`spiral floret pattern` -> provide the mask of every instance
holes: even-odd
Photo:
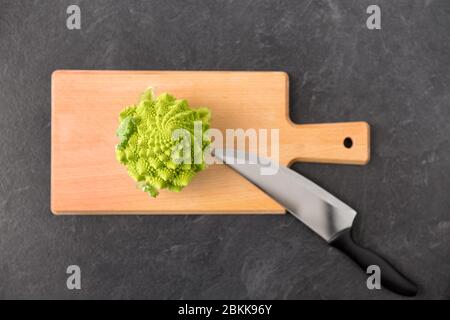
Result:
[[[155,97],[152,89],[148,89],[142,94],[139,102],[122,110],[119,116],[119,126],[116,132],[119,142],[116,147],[116,157],[119,162],[127,167],[128,173],[137,183],[138,187],[153,197],[157,196],[160,190],[165,188],[171,191],[179,192],[190,183],[193,177],[200,171],[206,168],[203,152],[210,144],[210,139],[203,134],[210,127],[210,111],[206,108],[191,109],[185,99],[177,99],[167,92]],[[177,129],[184,129],[183,132],[189,133],[188,137],[181,135],[177,136],[173,134]],[[202,133],[199,138],[194,131],[194,127],[201,125]],[[186,142],[189,146],[186,150]]]

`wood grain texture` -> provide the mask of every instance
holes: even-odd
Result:
[[[115,146],[117,142],[115,131],[118,125],[118,115],[121,109],[136,102],[143,91],[151,85],[157,93],[169,92],[178,97],[187,99],[192,107],[208,106],[212,111],[212,127],[222,130],[239,128],[280,129],[280,163],[287,164],[296,161],[351,164],[366,164],[369,159],[369,127],[366,122],[296,125],[289,120],[288,109],[288,76],[284,72],[146,71],[76,71],[61,70],[53,72],[52,79],[51,204],[51,211],[56,214],[190,214],[215,213],[246,214],[285,213],[284,209],[252,184],[224,165],[213,165],[197,175],[189,186],[178,194],[163,190],[156,200],[137,189],[134,182],[128,175],[125,168],[115,160]],[[347,136],[353,140],[353,146],[347,149],[342,142]]]

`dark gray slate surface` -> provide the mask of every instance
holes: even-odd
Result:
[[[247,1],[9,1],[0,1],[0,298],[244,298],[395,299],[400,297],[385,291],[368,291],[364,274],[347,258],[327,245],[291,216],[205,216],[55,217],[49,211],[50,171],[50,74],[56,69],[285,70],[291,75],[291,118],[300,123],[365,120],[373,126],[372,162],[366,167],[310,164],[294,165],[297,170],[333,192],[360,212],[356,236],[364,245],[383,253],[422,286],[419,298],[450,298],[450,37],[450,1],[408,1]],[[376,3],[382,8],[382,30],[370,31],[365,27],[366,7]],[[71,263],[82,268],[82,291],[67,291],[65,269]],[[69,4],[79,4],[82,11],[82,31],[66,30],[66,9]]]

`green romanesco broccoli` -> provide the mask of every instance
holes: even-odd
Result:
[[[203,134],[199,138],[194,133],[194,128],[200,124],[202,134],[210,126],[210,111],[206,108],[191,109],[186,100],[178,99],[167,93],[155,97],[152,89],[148,89],[142,95],[138,104],[127,107],[121,111],[119,118],[120,123],[116,132],[119,142],[116,147],[116,156],[118,161],[126,166],[129,174],[137,183],[140,188],[154,197],[158,196],[160,190],[165,188],[169,190],[178,192],[188,185],[195,174],[206,168],[203,152],[210,143],[210,139]],[[178,129],[182,129],[190,134],[187,141],[186,136],[173,134]],[[186,158],[186,154],[191,161],[180,161]],[[185,150],[186,141],[191,148]]]

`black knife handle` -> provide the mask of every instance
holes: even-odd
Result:
[[[396,293],[407,296],[415,296],[418,290],[417,285],[408,279],[393,267],[390,263],[380,256],[375,253],[356,244],[352,237],[350,228],[344,230],[335,237],[329,244],[342,251],[355,261],[365,272],[368,266],[373,265],[379,266],[381,272],[381,276],[380,278],[382,286]]]

